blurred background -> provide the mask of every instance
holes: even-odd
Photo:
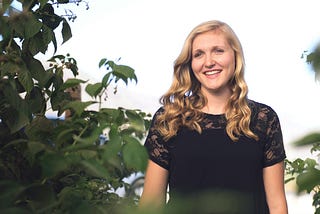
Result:
[[[105,107],[121,107],[140,109],[153,114],[159,107],[158,99],[167,90],[171,83],[174,60],[178,55],[186,37],[193,27],[207,20],[216,19],[226,22],[234,29],[242,43],[245,54],[246,64],[246,78],[249,88],[249,98],[268,104],[278,113],[281,122],[284,140],[288,159],[303,158],[310,156],[309,148],[296,148],[291,145],[292,142],[308,133],[315,131],[320,131],[319,111],[320,107],[320,85],[315,79],[314,73],[301,55],[312,51],[320,41],[320,32],[318,11],[320,7],[320,2],[315,0],[297,1],[285,0],[281,1],[273,0],[268,1],[232,0],[217,1],[213,0],[200,0],[196,1],[180,0],[163,0],[159,1],[151,0],[101,0],[91,1],[87,0],[90,9],[86,10],[84,5],[70,8],[77,16],[76,20],[70,23],[73,35],[72,39],[58,48],[59,54],[69,54],[78,61],[80,78],[89,82],[98,82],[104,75],[106,70],[100,70],[98,64],[101,58],[106,58],[134,68],[138,79],[138,84],[132,83],[118,87],[116,96],[111,89],[104,103]],[[289,213],[293,214],[308,213],[313,213],[314,209],[311,204],[312,200],[310,196],[303,194],[297,197],[293,184],[287,184],[287,191]],[[44,61],[53,53],[49,52],[46,56],[42,56]],[[85,91],[81,99],[86,100]]]

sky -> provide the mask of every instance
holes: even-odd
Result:
[[[320,130],[319,112],[320,106],[320,83],[315,81],[314,74],[301,56],[304,51],[311,51],[320,40],[320,28],[318,28],[318,10],[320,2],[313,0],[299,1],[273,0],[261,2],[245,0],[239,1],[235,0],[213,1],[201,0],[195,1],[177,0],[173,1],[169,0],[154,1],[146,0],[98,0],[89,2],[90,9],[86,11],[84,5],[71,7],[78,16],[74,23],[70,23],[74,37],[58,49],[61,54],[70,53],[78,62],[81,77],[92,82],[99,82],[107,71],[98,68],[99,62],[103,57],[134,68],[138,79],[138,83],[131,83],[127,86],[119,84],[118,93],[114,96],[111,88],[108,99],[103,105],[111,107],[119,106],[142,109],[147,112],[154,113],[159,106],[159,98],[169,87],[171,83],[174,61],[180,52],[182,46],[187,35],[196,24],[212,19],[218,19],[226,22],[234,29],[243,45],[246,62],[246,78],[249,88],[249,98],[266,103],[276,110],[281,119],[285,142],[293,141],[308,132]]]
[[[90,9],[86,10],[84,5],[70,7],[78,16],[74,23],[70,23],[73,34],[71,40],[59,47],[58,54],[70,53],[77,60],[80,71],[80,78],[87,80],[92,83],[99,82],[106,72],[98,67],[99,59],[106,58],[134,68],[138,79],[138,83],[120,84],[116,95],[109,91],[107,101],[103,103],[104,107],[123,107],[143,110],[153,114],[160,106],[158,101],[161,95],[166,92],[171,83],[174,61],[179,54],[186,37],[193,27],[207,20],[217,19],[228,23],[234,30],[242,43],[246,61],[246,79],[249,89],[249,98],[269,105],[277,112],[281,123],[285,145],[288,158],[305,157],[309,156],[309,148],[299,149],[292,147],[291,142],[309,133],[320,130],[320,83],[315,81],[314,74],[301,56],[305,51],[312,51],[320,40],[319,15],[320,1],[316,0],[295,1],[287,0],[252,1],[248,0],[199,0],[195,1],[181,0],[88,0]],[[313,209],[308,198],[306,203],[300,198],[291,197],[289,206],[293,211],[289,213],[299,213],[299,207],[306,213],[312,213]]]

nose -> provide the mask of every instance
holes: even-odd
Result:
[[[212,68],[216,63],[213,56],[209,55],[207,57],[206,55],[205,62],[205,67],[210,68]]]

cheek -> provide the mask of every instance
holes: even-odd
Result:
[[[193,72],[196,73],[198,73],[199,72],[201,67],[199,61],[194,61],[194,59],[191,63],[191,67]]]
[[[229,67],[229,69],[234,70],[235,70],[236,67],[235,58],[231,56],[229,57],[224,59],[222,63],[225,64],[223,65]]]

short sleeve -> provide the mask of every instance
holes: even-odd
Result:
[[[161,107],[155,114],[152,120],[151,124],[144,146],[145,146],[147,150],[149,155],[149,159],[165,169],[169,170],[170,157],[168,147],[160,134],[154,126],[155,120],[157,117],[163,110]]]
[[[264,127],[265,138],[264,151],[264,158],[263,163],[264,167],[267,167],[283,161],[286,157],[283,141],[283,139],[281,127],[279,119],[276,113],[271,107],[265,106],[266,107],[262,108],[258,115],[258,121],[259,119],[262,124],[265,124],[261,126]]]

